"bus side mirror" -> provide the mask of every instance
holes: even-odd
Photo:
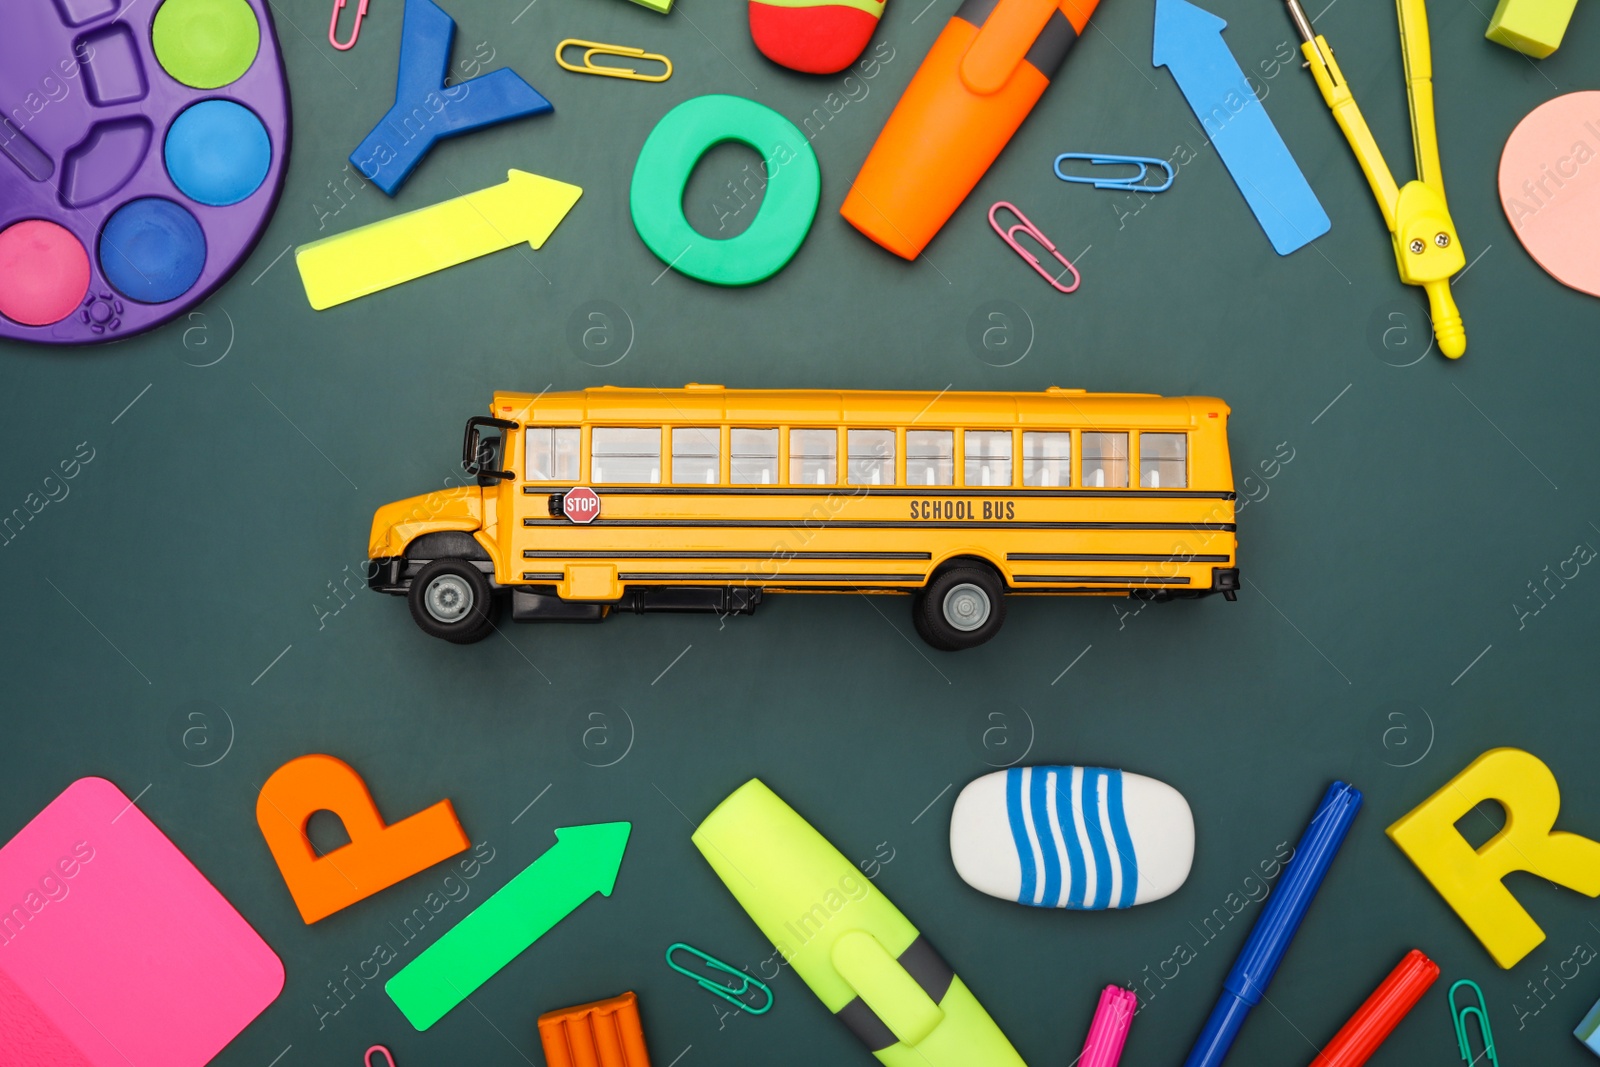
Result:
[[[465,472],[478,478],[480,485],[489,485],[501,479],[515,480],[515,472],[496,468],[502,460],[505,435],[519,426],[514,421],[482,416],[474,416],[467,421],[464,438],[462,465]],[[500,438],[483,439],[480,431],[485,427],[499,428],[504,432]]]

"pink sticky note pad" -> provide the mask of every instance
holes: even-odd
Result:
[[[1498,178],[1502,206],[1521,244],[1543,269],[1564,285],[1600,297],[1600,91],[1583,91],[1554,98],[1529,113],[1513,131],[1502,154]]]
[[[284,985],[284,970],[276,954],[177,848],[114,784],[97,777],[77,780],[0,850],[0,1061],[7,1067],[125,1067],[129,1064],[196,1067],[206,1064],[275,999]]]

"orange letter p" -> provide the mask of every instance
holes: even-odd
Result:
[[[259,791],[257,821],[297,907],[307,925],[320,920],[470,847],[448,799],[389,826],[385,824],[361,776],[346,763],[328,755],[312,754],[295,759],[276,770]],[[319,858],[305,832],[312,814],[326,810],[339,817],[351,841]]]

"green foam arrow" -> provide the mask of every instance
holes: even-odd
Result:
[[[557,843],[390,979],[384,989],[417,1031],[430,1027],[594,894],[611,895],[631,832],[631,823],[613,822],[556,829]]]

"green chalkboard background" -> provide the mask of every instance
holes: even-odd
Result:
[[[1600,903],[1520,874],[1509,882],[1550,936],[1512,972],[1500,970],[1381,830],[1489,747],[1521,746],[1549,762],[1566,789],[1560,826],[1600,836],[1594,728],[1600,576],[1591,566],[1537,601],[1529,588],[1600,542],[1597,305],[1545,276],[1519,247],[1497,203],[1494,174],[1503,141],[1523,114],[1556,94],[1594,87],[1600,13],[1581,5],[1561,51],[1539,63],[1484,41],[1488,0],[1433,5],[1439,127],[1452,208],[1472,266],[1454,287],[1472,342],[1459,364],[1429,352],[1420,294],[1397,283],[1387,235],[1354,160],[1293,51],[1292,25],[1277,0],[1212,0],[1228,39],[1334,221],[1331,233],[1288,258],[1275,256],[1165,70],[1151,68],[1152,0],[1107,0],[1045,99],[970,200],[915,265],[880,252],[836,216],[844,189],[956,0],[891,0],[869,73],[814,78],[779,70],[756,54],[737,4],[681,0],[666,18],[622,0],[451,0],[459,71],[511,64],[555,103],[555,113],[441,145],[393,200],[353,179],[344,159],[390,103],[403,4],[376,0],[354,52],[326,45],[327,0],[274,3],[296,114],[289,181],[265,239],[231,281],[187,318],[140,338],[88,350],[0,346],[0,512],[20,506],[81,443],[93,458],[0,553],[5,740],[0,748],[0,839],[81,775],[109,776],[182,848],[284,958],[286,991],[216,1062],[229,1065],[356,1064],[369,1044],[387,1042],[400,1064],[542,1064],[533,1022],[541,1011],[635,989],[659,1067],[867,1064],[866,1054],[787,970],[769,1016],[730,1016],[660,959],[676,939],[753,969],[772,951],[690,845],[691,826],[746,778],[760,775],[854,860],[942,950],[1035,1067],[1073,1062],[1101,986],[1173,970],[1134,1024],[1126,1064],[1180,1063],[1257,908],[1203,925],[1304,823],[1331,778],[1362,787],[1367,806],[1232,1064],[1305,1064],[1406,949],[1423,947],[1445,975],[1373,1063],[1449,1065],[1457,1059],[1444,985],[1463,976],[1482,982],[1504,1065],[1592,1063],[1570,1034],[1599,993]],[[440,485],[456,471],[462,424],[495,390],[687,383],[774,387],[1040,389],[1049,385],[1223,396],[1231,405],[1243,589],[1237,603],[1032,599],[1014,605],[1000,639],[972,653],[934,654],[916,641],[903,598],[773,597],[754,618],[628,615],[595,627],[520,626],[465,649],[423,637],[400,601],[357,588],[373,508]],[[1119,766],[1170,781],[1191,800],[1200,836],[1193,875],[1173,898],[1122,914],[1036,913],[968,890],[950,866],[945,833],[953,796],[971,777],[1016,760]],[[638,145],[671,105],[710,91],[750,96],[809,126],[823,172],[823,202],[811,236],[787,270],[754,289],[719,290],[666,271],[633,234],[625,199]],[[448,796],[490,860],[422,937],[405,944],[395,929],[449,873],[438,867],[310,928],[301,923],[253,821],[256,790],[287,759],[326,751],[356,765],[391,819]],[[551,845],[556,826],[631,819],[635,833],[613,898],[593,900],[427,1034],[413,1033],[374,982],[334,1002],[328,989],[388,939],[404,961]],[[582,185],[585,196],[541,252],[523,247],[320,314],[307,307],[291,246],[502,181],[512,166]],[[1412,174],[1394,13],[1385,0],[1335,0],[1319,19],[1402,181]],[[1058,183],[1049,161],[1069,150],[1184,157],[1172,191],[1148,200]],[[1014,199],[1083,269],[1081,290],[1058,296],[994,238],[983,213],[995,199]],[[551,51],[567,35],[643,46],[672,56],[678,72],[659,86],[561,72]],[[725,188],[756,155],[722,147],[705,160],[686,197],[691,218],[713,235],[748,222]]]

